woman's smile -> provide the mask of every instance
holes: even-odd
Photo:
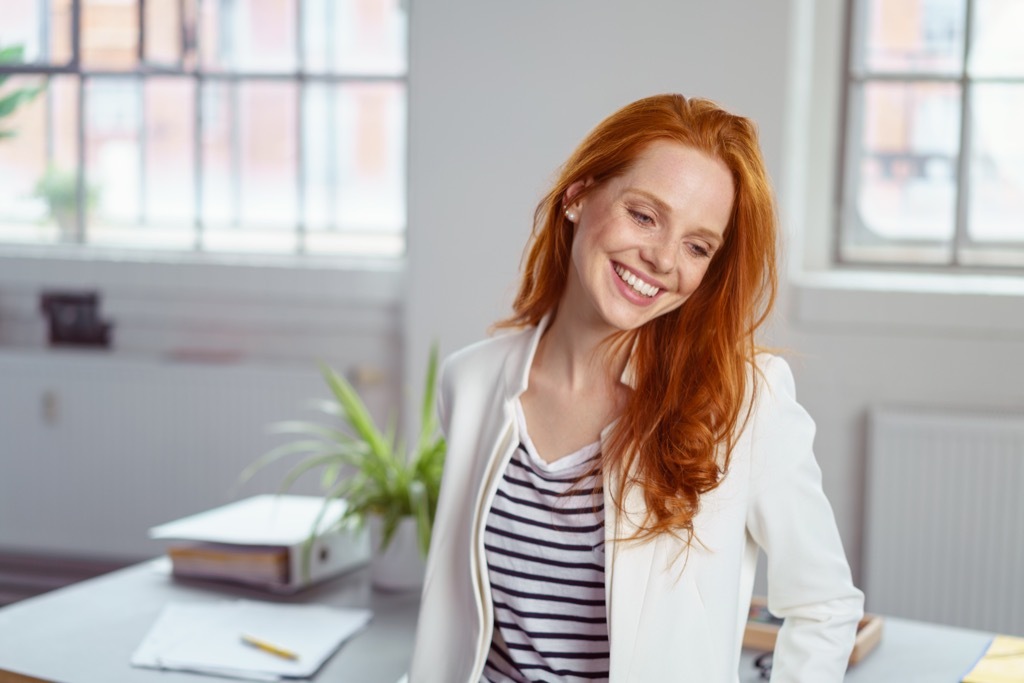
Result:
[[[621,265],[612,263],[614,270],[620,279],[637,293],[648,298],[653,298],[663,289],[659,286],[655,286],[647,282],[633,272]]]

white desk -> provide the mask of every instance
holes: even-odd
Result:
[[[369,627],[343,645],[318,674],[316,681],[371,683],[394,683],[406,671],[413,642],[419,594],[390,594],[371,591],[365,568],[284,599],[242,587],[172,580],[166,560],[158,559],[114,572],[0,609],[0,683],[19,683],[36,679],[66,683],[211,683],[229,680],[186,673],[132,668],[128,659],[167,601],[210,601],[234,597],[302,603],[318,602],[340,606],[370,607],[375,615]]]
[[[129,658],[162,607],[169,600],[215,600],[230,596],[369,607],[375,616],[369,628],[344,645],[314,679],[319,683],[394,683],[407,668],[414,636],[418,594],[383,594],[370,590],[365,569],[288,598],[276,598],[248,589],[171,580],[164,560],[154,560],[0,609],[0,683],[21,683],[38,679],[63,683],[201,683],[225,680],[183,673],[131,668]],[[846,675],[847,683],[954,683],[970,668],[987,646],[992,634],[886,617],[880,646]],[[755,683],[760,680],[752,662],[757,653],[744,652],[740,672],[741,683]]]

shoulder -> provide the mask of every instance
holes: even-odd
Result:
[[[751,364],[750,412],[744,425],[743,438],[754,459],[771,468],[785,467],[784,463],[799,461],[804,454],[810,454],[815,431],[814,421],[797,399],[794,377],[787,361],[780,356],[768,353],[758,353]]]
[[[770,400],[776,397],[779,392],[791,398],[795,398],[795,381],[790,367],[787,361],[780,356],[769,352],[761,351],[756,354],[750,365],[751,387],[755,402]]]
[[[475,377],[495,372],[500,372],[511,355],[521,352],[527,348],[534,332],[534,328],[525,328],[479,341],[462,348],[449,355],[442,364],[442,377],[455,379],[466,376]]]

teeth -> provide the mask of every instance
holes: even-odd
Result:
[[[630,285],[634,290],[644,296],[651,297],[655,296],[659,291],[659,289],[645,282],[634,274],[628,271],[623,266],[616,266],[615,271],[623,281]]]

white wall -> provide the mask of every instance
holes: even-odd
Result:
[[[412,369],[421,368],[426,343],[436,336],[448,351],[481,337],[489,324],[508,313],[521,253],[530,229],[533,209],[552,174],[587,130],[618,107],[645,95],[669,91],[710,97],[760,122],[771,170],[779,171],[784,113],[788,3],[776,0],[755,3],[739,0],[705,3],[656,0],[637,4],[576,0],[481,3],[470,0],[413,3],[411,21],[409,295],[407,301],[407,361]]]
[[[964,408],[1024,409],[1024,286],[1019,278],[999,281],[1000,295],[988,294],[990,280],[974,280],[966,294],[962,282],[943,278],[882,279],[808,274],[827,261],[840,89],[842,1],[832,0],[686,2],[659,0],[640,4],[584,1],[494,3],[448,0],[415,3],[412,9],[409,292],[406,301],[406,367],[418,382],[428,342],[438,338],[446,352],[483,336],[489,324],[507,314],[534,206],[553,171],[590,127],[620,105],[641,96],[666,91],[709,97],[758,121],[767,163],[779,190],[789,249],[786,280],[769,342],[787,349],[798,379],[798,394],[818,423],[817,452],[848,553],[858,575],[861,553],[865,410],[875,404],[937,405]]]

